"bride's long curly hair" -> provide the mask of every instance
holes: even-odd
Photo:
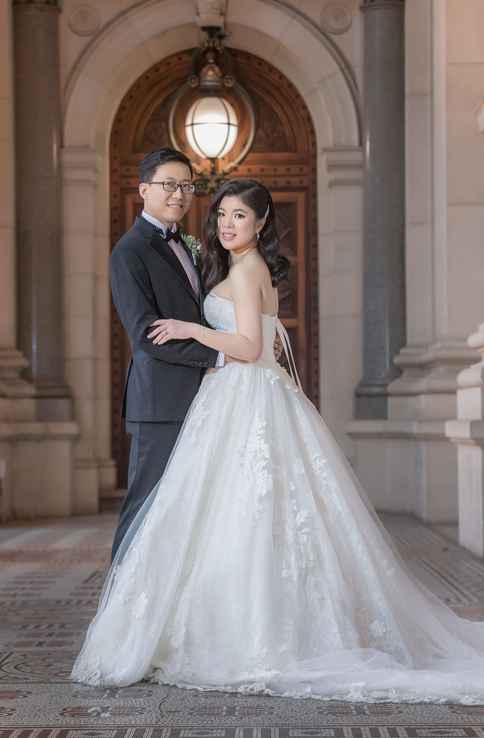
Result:
[[[287,278],[290,264],[287,258],[279,254],[279,239],[276,228],[274,207],[271,195],[267,188],[255,180],[247,179],[234,179],[225,183],[216,193],[209,210],[204,232],[204,238],[201,251],[202,279],[204,287],[207,292],[227,277],[230,265],[230,254],[222,245],[218,238],[218,212],[222,199],[227,196],[237,196],[254,212],[258,220],[266,219],[259,235],[257,246],[258,250],[268,267],[270,272],[273,286],[277,286],[283,279]]]

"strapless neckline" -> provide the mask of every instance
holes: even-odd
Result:
[[[290,343],[289,337],[285,328],[278,316],[265,313],[261,313],[262,317],[263,347],[262,353],[257,362],[272,365],[277,362],[274,357],[274,340],[277,333],[287,356],[291,375],[300,387],[300,383]],[[215,330],[236,333],[237,331],[234,300],[222,296],[211,290],[205,298],[205,316],[209,323]]]
[[[212,297],[229,303],[233,305],[234,305],[234,301],[233,300],[229,298],[223,297],[217,294],[212,290],[212,291],[208,293],[207,297]],[[262,317],[269,318],[274,320],[278,320],[278,315],[274,315],[263,313],[261,313]]]

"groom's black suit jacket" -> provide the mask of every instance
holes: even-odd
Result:
[[[150,323],[159,318],[171,318],[198,323],[202,322],[201,305],[180,262],[158,229],[143,218],[138,217],[133,226],[119,241],[112,252],[110,267],[113,301],[129,339],[132,355],[127,375],[123,404],[123,416],[127,421],[152,422],[183,421],[190,405],[197,391],[206,368],[215,366],[218,352],[193,340],[169,342],[163,345],[155,345],[148,337]]]

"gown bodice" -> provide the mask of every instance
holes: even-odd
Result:
[[[212,291],[206,297],[204,303],[204,311],[205,317],[211,327],[217,330],[233,333],[237,332],[235,309],[233,301],[229,299],[217,295]],[[260,356],[256,363],[265,365],[270,364],[275,364],[276,360],[274,354],[274,342],[277,329],[279,322],[278,317],[262,313],[263,348]]]

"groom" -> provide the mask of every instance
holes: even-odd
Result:
[[[132,355],[127,375],[123,404],[123,415],[131,441],[128,475],[128,491],[121,509],[118,527],[115,533],[112,551],[113,558],[132,520],[162,475],[186,414],[207,368],[224,365],[223,355],[192,340],[171,341],[164,345],[156,345],[146,337],[151,324],[158,318],[170,318],[199,323],[203,322],[202,305],[203,296],[199,272],[190,251],[181,240],[177,225],[190,208],[194,191],[192,164],[183,153],[169,148],[163,148],[148,155],[140,163],[140,177],[139,192],[144,201],[144,209],[131,228],[119,241],[112,252],[110,268],[113,301],[129,339]]]

